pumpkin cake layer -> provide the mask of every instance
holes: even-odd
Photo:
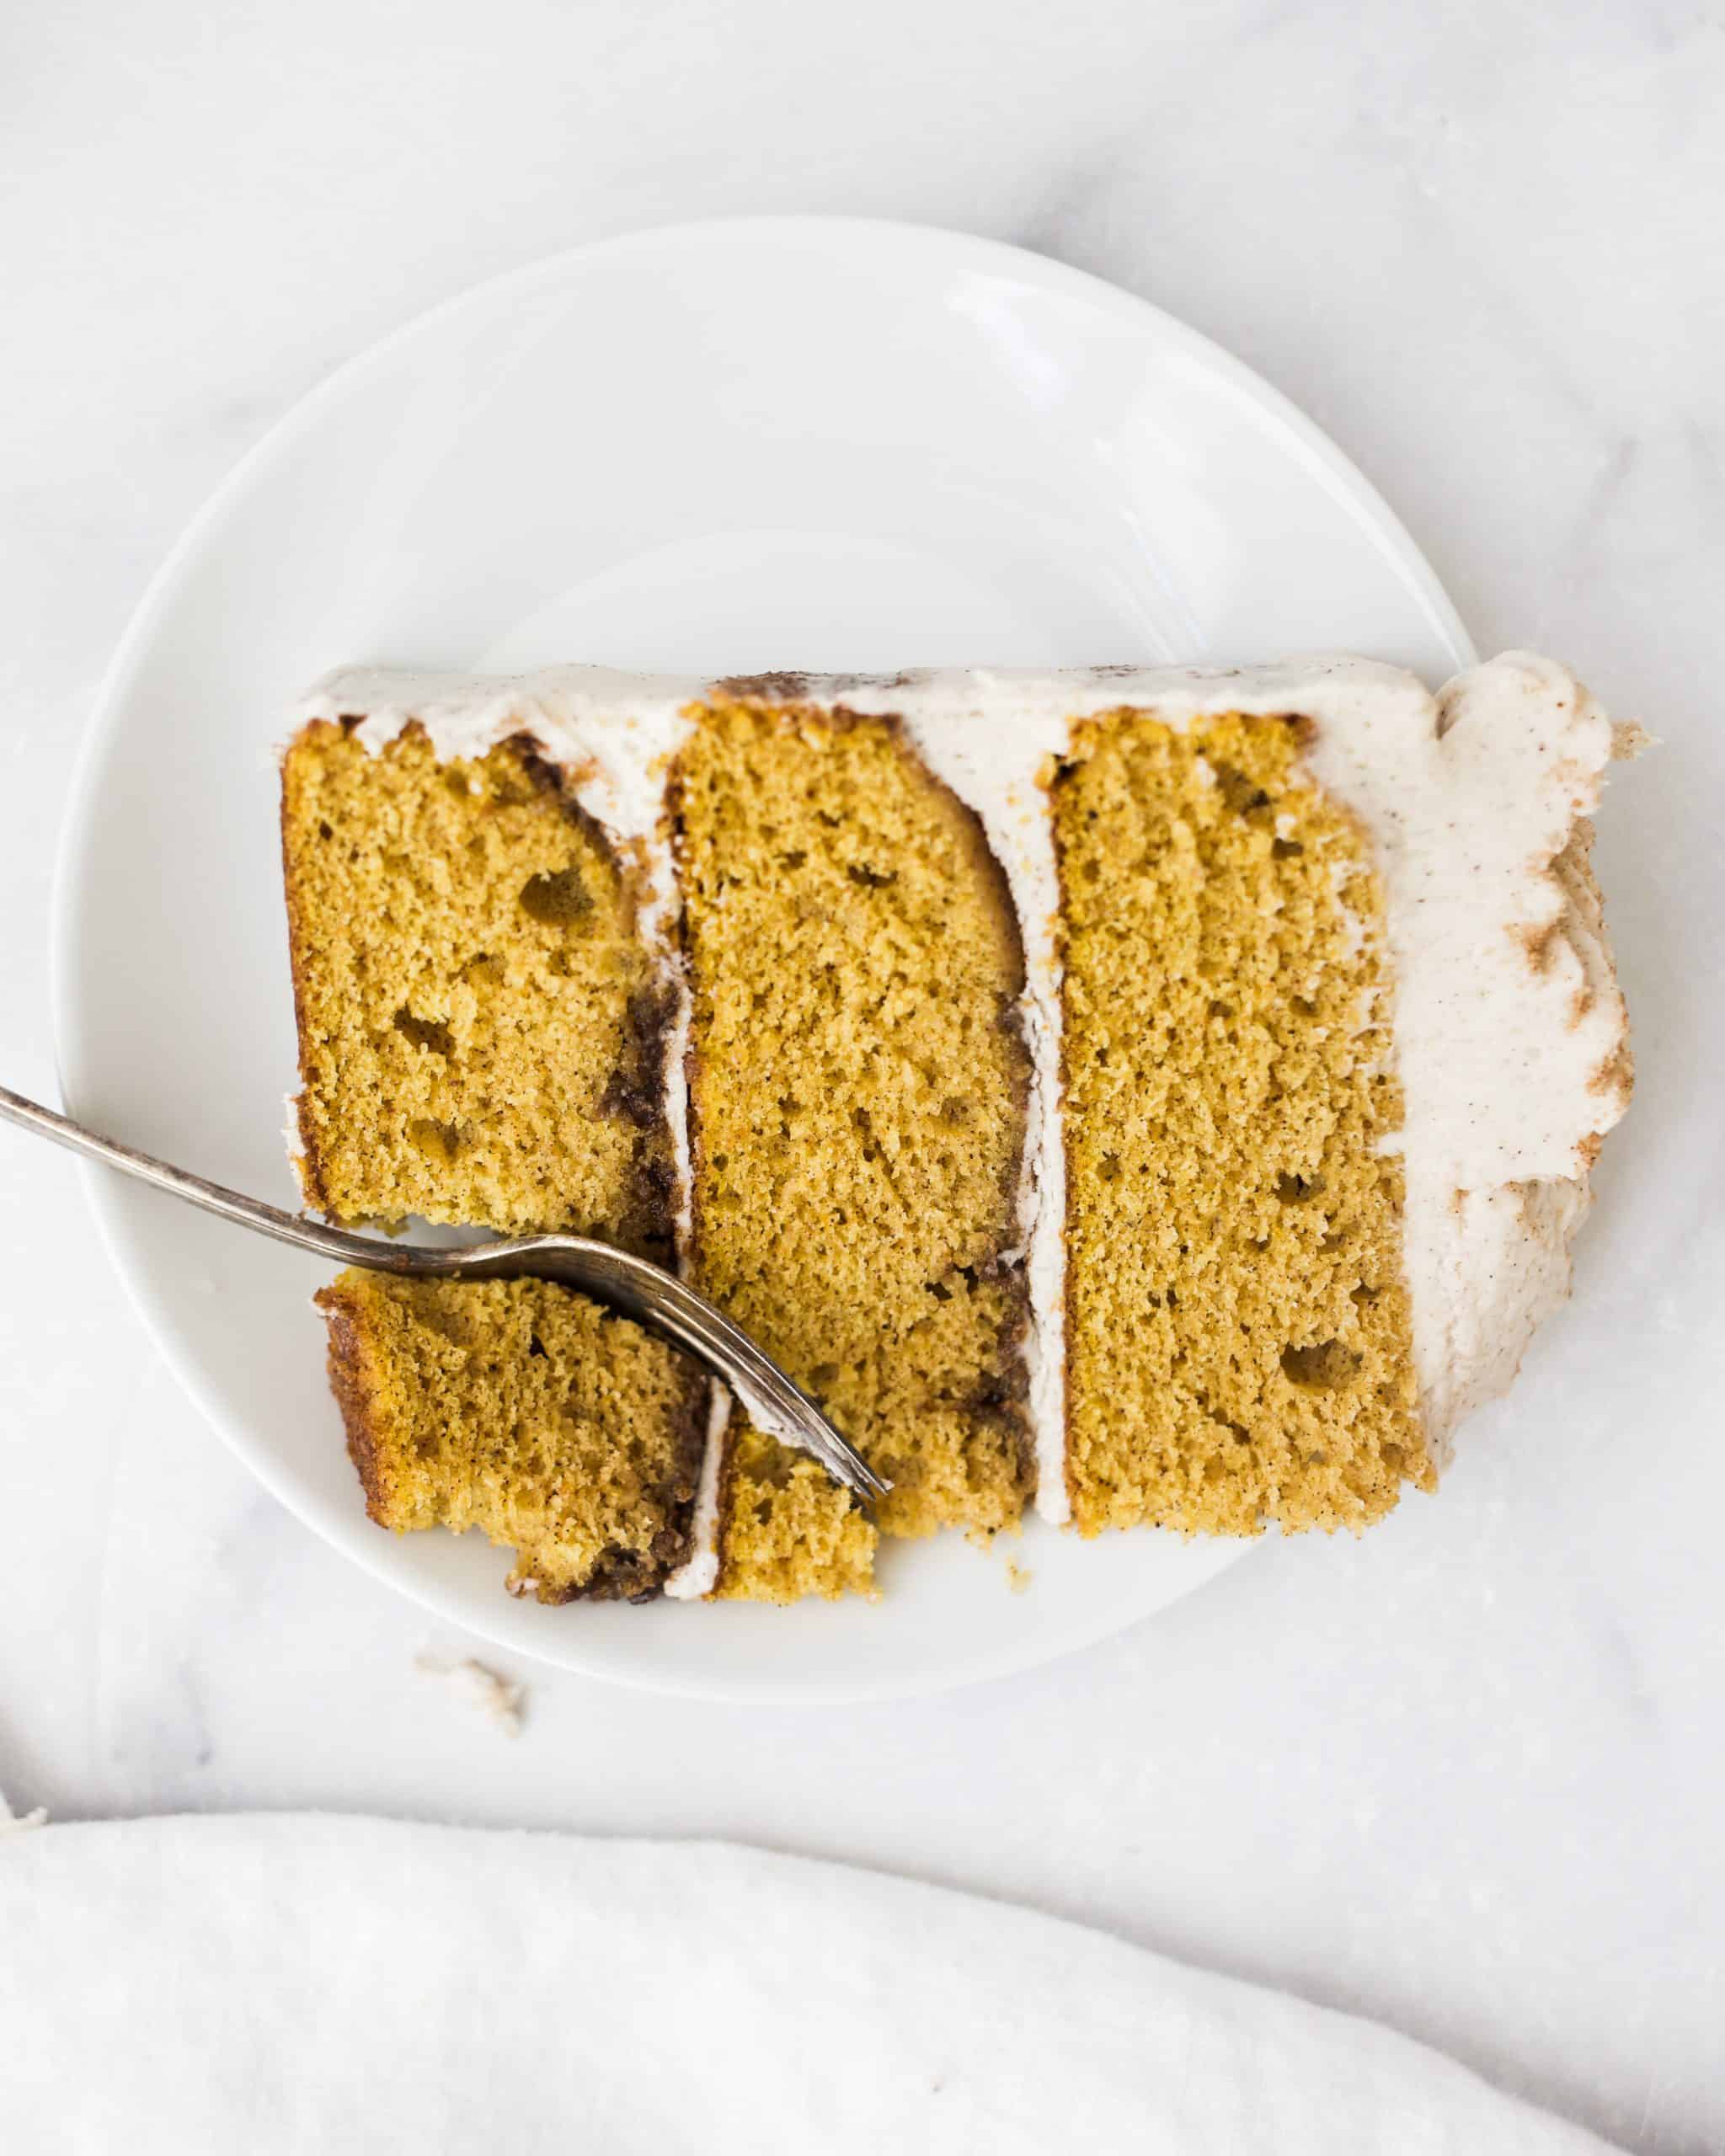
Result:
[[[1052,792],[1064,909],[1069,1493],[1081,1532],[1150,1522],[1195,1533],[1366,1524],[1392,1506],[1403,1478],[1432,1482],[1417,1408],[1409,1301],[1399,1262],[1404,1182],[1391,1141],[1404,1117],[1388,1048],[1391,1010],[1380,889],[1362,830],[1301,772],[1297,718],[1219,717],[1181,729],[1124,712],[1079,726]]]
[[[693,1364],[626,1320],[554,1283],[531,1280],[461,1283],[407,1281],[350,1269],[317,1295],[328,1324],[330,1374],[372,1520],[395,1531],[476,1529],[515,1555],[509,1588],[545,1602],[651,1598],[686,1556],[708,1413],[708,1380]]]
[[[693,1003],[688,1040],[693,1278],[789,1372],[892,1486],[876,1513],[883,1533],[912,1537],[953,1525],[989,1529],[1016,1522],[1032,1484],[1031,1449],[1023,1414],[1024,1286],[1003,1258],[1014,1240],[1029,1073],[1012,1015],[1023,987],[1022,953],[1004,885],[974,815],[907,752],[895,726],[751,699],[703,706],[670,782]],[[757,1541],[777,1547],[776,1506],[752,1475],[727,1513],[725,1566],[740,1569]],[[788,1502],[808,1502],[795,1476]]]
[[[296,1112],[307,1199],[333,1219],[478,1224],[510,1231],[590,1233],[662,1259],[670,1251],[670,1148],[662,1098],[662,1034],[668,1011],[636,932],[635,902],[617,852],[528,740],[505,739],[476,758],[441,761],[420,728],[408,728],[374,752],[340,726],[321,723],[302,731],[285,759],[282,832],[303,1084]]]

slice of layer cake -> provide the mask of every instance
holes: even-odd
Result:
[[[398,1533],[441,1526],[459,1533],[473,1528],[515,1554],[509,1588],[545,1602],[651,1598],[686,1559],[708,1418],[708,1380],[694,1364],[631,1322],[554,1283],[528,1280],[452,1283],[399,1280],[350,1269],[317,1295],[328,1322],[330,1375],[371,1518]]]
[[[1461,1417],[1509,1383],[1534,1325],[1563,1298],[1593,1157],[1629,1096],[1626,1032],[1586,854],[1613,729],[1572,675],[1514,654],[1431,693],[1401,670],[1348,659],[1238,671],[777,676],[708,684],[562,668],[512,680],[343,675],[315,694],[289,768],[289,862],[314,1193],[352,1118],[365,1135],[339,1204],[391,1215],[431,1182],[441,1217],[499,1218],[490,1186],[460,1184],[468,1124],[494,1139],[517,1181],[622,1236],[665,1189],[681,1262],[798,1378],[895,1486],[879,1516],[888,1534],[1010,1524],[1034,1475],[1039,1510],[1084,1532],[1146,1523],[1189,1533],[1365,1525],[1437,1475]],[[709,1516],[682,1589],[781,1599],[868,1585],[873,1529],[819,1472],[736,1419],[705,1467]],[[540,929],[523,889],[574,867],[603,963],[584,946],[579,987],[553,995],[554,942],[510,1014],[510,1080],[493,1118],[456,1104],[453,1074],[405,1065],[398,1043],[454,1062],[421,1021],[462,1046],[462,1010],[430,998],[455,945],[491,956],[506,903]],[[579,1069],[600,1103],[627,1103],[633,1137],[600,1167],[509,1102],[543,1099],[547,1070]],[[553,773],[512,809],[542,845],[559,825],[578,835],[484,881],[495,846],[458,819],[501,755],[504,775]],[[419,1118],[457,1132],[453,1161],[403,1177]],[[671,1049],[654,1057],[642,1010],[662,1013]]]

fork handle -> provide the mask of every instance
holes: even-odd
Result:
[[[171,1165],[97,1133],[0,1085],[0,1118],[62,1147],[120,1171],[211,1214],[302,1250],[342,1263],[359,1263],[377,1269],[393,1270],[387,1246],[351,1232],[307,1219]]]
[[[768,1424],[818,1459],[836,1479],[862,1496],[883,1494],[888,1486],[743,1331],[697,1292],[648,1262],[580,1237],[518,1238],[467,1251],[432,1251],[387,1241],[307,1219],[120,1145],[0,1086],[0,1118],[225,1219],[322,1258],[398,1275],[426,1278],[514,1277],[535,1267],[524,1262],[542,1241],[579,1261],[579,1279],[569,1281],[672,1337],[737,1392],[747,1408],[775,1418]]]

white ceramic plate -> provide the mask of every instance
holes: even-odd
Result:
[[[509,669],[566,658],[696,673],[956,664],[1247,661],[1335,647],[1402,661],[1438,680],[1473,655],[1431,571],[1375,494],[1308,421],[1237,363],[1143,302],[1034,255],[936,230],[796,218],[682,227],[590,247],[467,294],[350,365],[287,417],[222,488],[159,574],[115,660],[91,730],[62,864],[56,979],[65,1097],[81,1118],[239,1187],[291,1202],[280,1132],[295,1057],[275,836],[275,752],[290,700],[318,673],[343,661]],[[505,1596],[505,1557],[474,1537],[388,1536],[367,1523],[324,1381],[323,1329],[308,1303],[321,1268],[113,1178],[88,1185],[114,1257],[163,1353],[211,1420],[280,1501],[354,1559],[438,1613],[523,1654],[659,1690],[740,1700],[835,1701],[931,1690],[1037,1663],[1138,1621],[1226,1566],[1241,1547],[1144,1532],[1087,1545],[1031,1524],[1014,1556],[1030,1584],[1010,1592],[1003,1545],[985,1556],[956,1536],[886,1552],[879,1605],[538,1608]]]

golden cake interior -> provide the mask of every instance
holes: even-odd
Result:
[[[651,1595],[686,1556],[707,1421],[708,1380],[693,1364],[625,1319],[555,1283],[534,1280],[457,1283],[400,1280],[350,1269],[317,1296],[329,1323],[331,1374],[371,1518],[394,1530],[477,1529],[516,1555],[510,1586],[547,1603]]]
[[[319,722],[297,737],[284,763],[283,841],[303,1083],[297,1110],[308,1201],[334,1219],[398,1222],[409,1215],[518,1232],[560,1230],[598,1235],[662,1259],[669,1254],[670,1152],[660,1090],[665,1001],[650,979],[624,866],[526,740],[508,741],[479,759],[441,761],[416,724],[374,755],[340,726]]]
[[[952,1524],[993,1529],[1018,1518],[1033,1472],[1023,1406],[1023,1286],[1012,1266],[1028,1068],[1012,1012],[1023,985],[1023,951],[1004,883],[975,818],[911,755],[892,722],[745,698],[702,707],[671,782],[693,999],[690,1059],[694,1277],[814,1397],[893,1488],[877,1513],[883,1533],[918,1536]],[[813,1551],[844,1545],[845,1495],[795,1469],[784,1481],[734,1461],[725,1511],[727,1575],[767,1565],[785,1590],[829,1591],[830,1577]],[[787,1509],[806,1522],[806,1578],[782,1548]]]
[[[1392,1507],[1402,1481],[1433,1483],[1417,1417],[1408,1302],[1400,1263],[1402,1171],[1388,1140],[1402,1119],[1388,1050],[1391,999],[1378,887],[1364,834],[1300,774],[1298,719],[1233,716],[1198,720],[1186,731],[1124,711],[1079,724],[1050,789],[1063,896],[1070,1497],[1082,1533],[1151,1522],[1193,1533],[1364,1525]]]

